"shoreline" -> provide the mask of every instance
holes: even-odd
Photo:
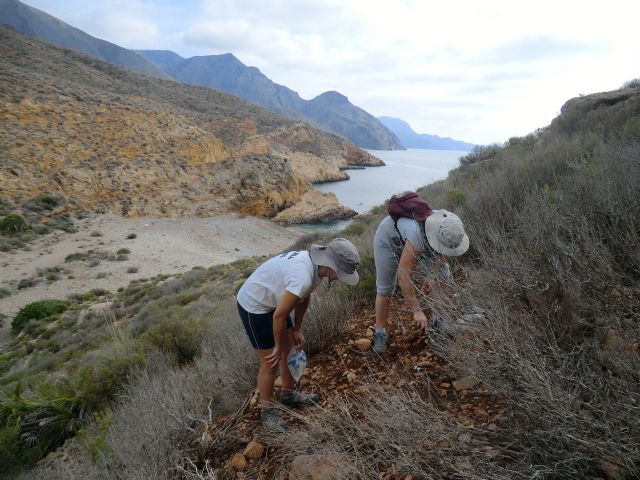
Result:
[[[289,229],[262,218],[233,215],[206,217],[169,218],[151,217],[124,218],[111,214],[103,214],[76,221],[77,233],[53,232],[40,238],[29,244],[29,250],[20,249],[9,252],[0,252],[0,287],[11,292],[9,296],[0,299],[0,313],[7,316],[0,328],[0,344],[9,331],[12,318],[24,305],[35,301],[52,298],[64,298],[69,294],[86,292],[94,288],[112,291],[128,285],[131,280],[151,277],[161,274],[174,274],[183,272],[195,266],[208,266],[232,262],[247,257],[275,254],[289,247],[305,233]],[[86,255],[89,250],[99,251],[115,257],[120,249],[130,250],[124,261],[102,259],[93,267],[88,260],[64,261],[70,254]],[[17,289],[20,280],[38,277],[38,271],[61,268],[58,280],[50,282],[43,280],[28,288]],[[136,238],[128,239],[130,234],[135,234]]]

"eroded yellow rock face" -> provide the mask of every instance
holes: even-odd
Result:
[[[284,224],[317,223],[324,223],[341,219],[347,219],[355,216],[357,212],[340,204],[335,194],[327,192],[326,193],[315,190],[311,190],[306,192],[296,204],[280,212],[274,217],[274,221]]]
[[[286,119],[231,96],[213,90],[145,77],[23,36],[0,27],[0,42],[3,46],[0,69],[8,86],[0,94],[0,177],[0,196],[20,202],[43,193],[64,197],[70,210],[107,211],[127,216],[150,215],[211,215],[225,213],[239,213],[271,217],[298,202],[314,182],[345,178],[342,168],[357,164],[375,164],[377,159],[340,138],[314,129],[307,124]]]

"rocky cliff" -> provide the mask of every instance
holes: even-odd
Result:
[[[0,132],[0,196],[20,202],[45,192],[68,199],[69,209],[116,212],[123,215],[207,215],[233,212],[269,216],[296,203],[314,182],[345,177],[341,169],[351,165],[378,165],[382,162],[340,138],[277,115],[227,94],[212,90],[144,76],[22,35],[10,28],[0,27],[0,116],[3,126]]]

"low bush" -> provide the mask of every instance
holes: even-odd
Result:
[[[12,213],[0,220],[0,233],[7,235],[17,234],[18,233],[27,231],[29,228],[23,217],[15,213]]]
[[[147,331],[140,339],[153,349],[160,350],[179,364],[184,364],[193,361],[200,351],[201,337],[203,329],[203,322],[194,319],[186,318],[175,318],[165,320]]]
[[[29,322],[33,320],[38,320],[46,318],[52,315],[59,314],[65,311],[69,304],[67,300],[44,300],[31,303],[21,308],[12,321],[12,328],[17,331],[22,329]]]
[[[51,211],[63,203],[63,201],[61,198],[49,195],[41,195],[29,200],[23,204],[23,208],[30,211],[37,213],[47,211]]]
[[[35,279],[31,278],[22,278],[18,283],[17,287],[19,290],[29,288],[34,286],[37,282]]]
[[[73,219],[67,215],[60,215],[52,217],[47,220],[46,225],[51,228],[54,229],[62,230],[68,233],[74,233],[78,231],[75,227]]]

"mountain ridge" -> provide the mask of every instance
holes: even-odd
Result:
[[[308,101],[304,100],[294,91],[269,79],[258,68],[245,65],[231,54],[192,57],[186,59],[171,51],[129,50],[107,41],[96,38],[38,9],[29,6],[17,0],[0,0],[0,23],[12,26],[25,34],[36,37],[62,47],[69,48],[110,63],[158,78],[171,78],[186,83],[218,89],[256,103],[277,113],[299,120],[305,120],[315,127],[340,136],[363,148],[380,149],[404,149],[397,137],[374,117],[358,107],[349,103],[350,113],[343,112],[336,118],[327,121],[331,116],[330,107],[318,101],[312,107],[304,109]]]
[[[430,149],[467,151],[473,149],[474,144],[462,141],[452,139],[449,137],[441,137],[437,135],[425,134],[419,134],[412,129],[408,122],[398,118],[386,116],[381,116],[377,118],[388,128],[395,133],[402,143],[408,148],[419,148]]]
[[[63,48],[69,48],[110,63],[154,77],[169,79],[168,75],[139,54],[110,42],[94,37],[79,29],[70,25],[47,13],[16,0],[0,0],[0,24],[10,25],[24,34],[42,39]]]
[[[387,150],[404,148],[397,136],[372,115],[351,103],[345,95],[332,91],[322,93],[310,100],[302,99],[298,93],[288,87],[274,82],[261,72],[257,67],[247,66],[231,53],[217,55],[195,56],[176,62],[166,60],[179,55],[172,52],[159,55],[157,50],[135,50],[172,77],[183,82],[216,88],[241,97],[274,111],[291,117],[308,121],[316,127],[343,137],[362,148]],[[335,112],[332,108],[337,104],[341,107],[341,112]]]

